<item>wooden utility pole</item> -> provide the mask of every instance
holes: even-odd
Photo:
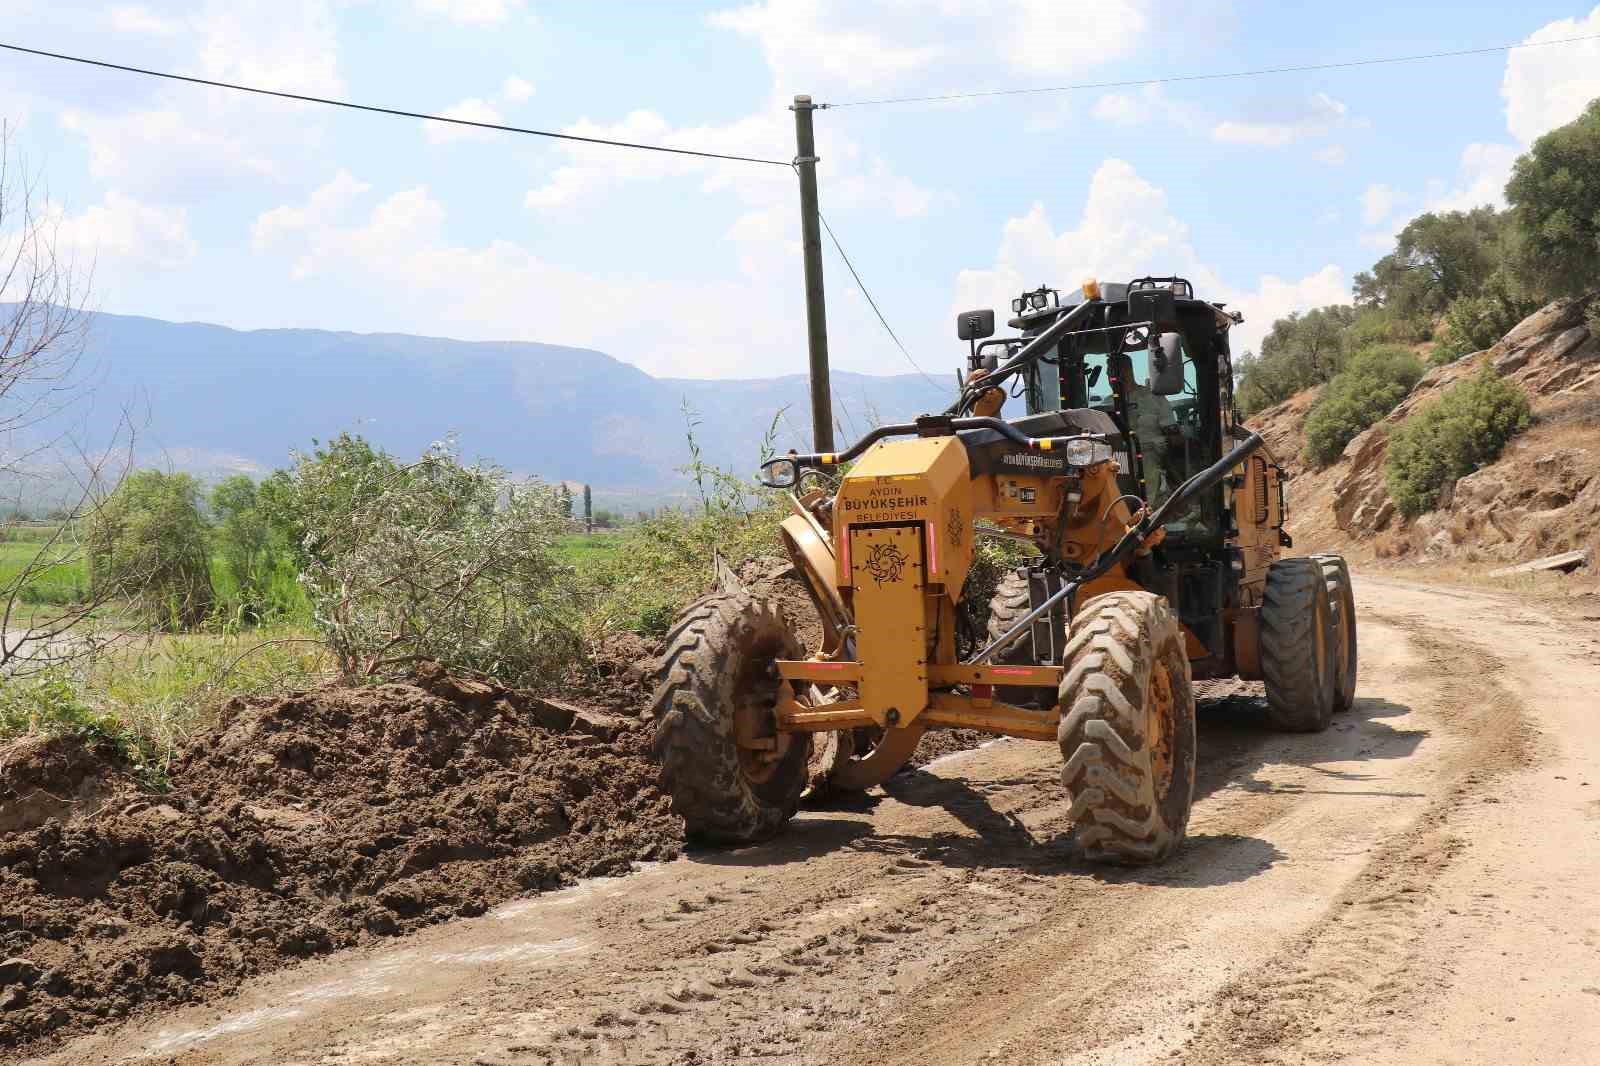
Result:
[[[809,349],[810,386],[814,443],[816,452],[833,452],[834,444],[819,213],[816,173],[816,162],[812,113],[817,107],[808,95],[796,95],[791,109],[795,114],[797,149],[795,164],[799,179],[803,252]]]

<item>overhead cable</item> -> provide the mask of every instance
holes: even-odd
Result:
[[[931,95],[884,98],[828,103],[820,106],[831,108],[856,107],[951,101],[991,97],[1016,96],[1149,86],[1173,83],[1234,79],[1280,74],[1323,71],[1506,52],[1518,49],[1568,44],[1600,40],[1600,33],[1575,37],[1418,54],[1226,72],[1203,73],[1125,80],[1081,83],[1041,87],[981,90]]]
[[[0,41],[0,48],[14,52],[151,77],[315,104],[373,113],[560,140],[712,159],[789,167],[792,161],[752,157],[625,141],[513,126],[367,104],[226,82],[142,68],[95,59],[40,50]]]
[[[854,279],[857,286],[887,333],[913,368],[934,388],[943,392],[950,391],[939,385],[922,369],[895,333],[864,284],[825,217],[818,211],[818,217],[837,251]]]

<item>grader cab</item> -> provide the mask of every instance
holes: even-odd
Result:
[[[808,786],[864,790],[900,770],[928,729],[959,728],[1059,743],[1077,836],[1090,855],[1122,862],[1159,861],[1182,841],[1192,800],[1196,755],[1194,678],[1262,679],[1271,722],[1284,730],[1318,731],[1354,700],[1356,623],[1348,570],[1337,556],[1287,558],[1281,471],[1233,410],[1228,330],[1240,317],[1200,299],[1181,278],[1143,278],[1122,286],[1089,282],[1070,297],[1042,287],[1013,301],[1015,335],[995,341],[992,311],[958,315],[958,337],[969,342],[968,373],[951,408],[907,424],[878,427],[840,454],[782,455],[763,466],[763,483],[792,491],[781,537],[822,618],[822,645],[803,649],[773,605],[744,592],[721,592],[691,605],[674,627],[653,705],[663,782],[693,837],[742,844],[776,833],[794,813]],[[963,598],[980,535],[1027,545],[1026,560],[1003,578],[989,603],[985,628],[973,626]],[[1008,397],[1024,399],[1025,414],[998,417]]]

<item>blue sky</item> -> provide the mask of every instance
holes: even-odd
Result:
[[[338,112],[0,53],[0,116],[11,125],[11,157],[37,178],[62,251],[94,273],[92,305],[102,310],[247,327],[303,326],[591,345],[661,376],[766,376],[805,368],[795,180],[786,169],[695,161]],[[963,354],[950,320],[962,306],[1001,306],[1020,288],[1178,271],[1247,314],[1240,340],[1248,347],[1284,312],[1347,299],[1351,276],[1385,251],[1393,231],[1421,210],[1496,202],[1514,155],[1600,94],[1600,40],[1404,65],[953,103],[831,109],[817,115],[822,207],[899,334],[927,371],[946,376]],[[1297,65],[1600,34],[1600,7],[1540,2],[1340,5],[1014,0],[777,0],[740,4],[588,4],[501,0],[288,0],[166,5],[0,0],[0,40],[143,66],[410,109],[787,160],[794,154],[790,96],[806,91],[822,102]],[[875,374],[908,370],[830,250],[826,265],[834,365]]]

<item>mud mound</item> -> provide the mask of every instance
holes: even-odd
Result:
[[[514,895],[626,870],[635,861],[676,856],[683,831],[658,790],[646,732],[632,721],[434,673],[413,684],[313,691],[275,700],[240,700],[230,704],[218,729],[185,751],[173,767],[170,793],[157,797],[122,794],[97,809],[0,837],[0,1043],[5,1048],[88,1027],[147,1005],[207,998],[286,962],[458,916],[473,916]]]
[[[30,830],[51,819],[93,812],[115,793],[133,788],[131,780],[116,764],[115,754],[73,737],[28,736],[0,744],[0,834]]]

